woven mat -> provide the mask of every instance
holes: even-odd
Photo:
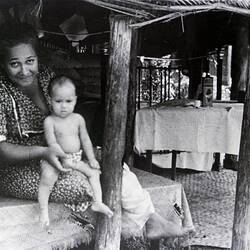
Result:
[[[178,173],[177,180],[182,183],[187,196],[194,224],[197,232],[195,236],[189,239],[189,245],[195,245],[212,246],[226,248],[231,248],[231,242],[233,222],[234,207],[236,184],[237,172],[230,170],[223,169],[222,171],[218,172],[215,171],[198,173]]]

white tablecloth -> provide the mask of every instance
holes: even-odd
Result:
[[[216,104],[212,107],[201,108],[187,107],[175,107],[163,106],[156,108],[145,108],[137,111],[136,115],[135,130],[135,140],[134,142],[135,150],[140,153],[146,150],[165,150],[163,149],[198,152],[217,152],[233,154],[239,154],[239,149],[243,111],[243,104],[235,103],[237,104]]]
[[[239,150],[240,139],[243,110],[243,104],[237,103],[214,103],[212,108],[201,108],[197,109],[193,107],[174,107],[144,108],[136,112],[135,135],[135,140],[134,145],[135,149],[138,153],[142,153],[146,150],[162,150],[166,149],[173,150],[182,150],[186,152],[177,155],[176,167],[181,168],[186,168],[201,171],[210,171],[214,160],[213,155],[214,152],[238,154]],[[172,154],[160,154],[162,155],[153,154],[152,162],[162,168],[171,168],[171,164]],[[228,111],[227,107],[233,107]]]

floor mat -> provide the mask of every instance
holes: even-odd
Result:
[[[223,169],[222,171],[218,172],[216,171],[196,173],[177,173],[177,177],[176,180],[182,183],[186,193],[190,208],[195,227],[197,232],[196,235],[189,240],[190,245],[199,245],[221,247],[226,248],[230,248],[231,244],[233,221],[234,208],[236,184],[237,172],[230,170]]]

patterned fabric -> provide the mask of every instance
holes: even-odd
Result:
[[[0,79],[0,141],[4,141],[15,144],[32,146],[33,145],[45,146],[45,139],[43,133],[43,123],[45,116],[36,105],[32,102],[30,98],[13,85],[7,77],[1,74]],[[0,192],[15,197],[27,199],[37,199],[38,184],[40,177],[40,159],[12,165],[5,165],[1,164],[0,171]],[[91,201],[92,194],[92,190],[86,178],[83,174],[76,171],[72,171],[69,173],[61,173],[52,191],[50,198],[51,201],[63,203],[74,204]],[[40,72],[38,77],[40,86],[48,106],[49,106],[48,84],[53,76],[54,78],[54,73],[44,66],[40,66],[39,71]]]
[[[13,143],[24,145],[44,145],[45,142],[41,133],[43,129],[43,121],[45,117],[40,111],[38,107],[32,102],[30,98],[26,95],[8,80],[8,78],[3,75],[0,78],[0,134],[2,141],[5,140],[8,142]],[[55,75],[47,68],[41,66],[41,72],[39,75],[39,83],[44,95],[48,106],[49,97],[47,89],[49,81]],[[28,135],[33,134],[37,135],[40,134],[40,138],[31,136]]]
[[[72,153],[68,153],[66,157],[66,159],[71,161],[72,163],[76,163],[80,161],[81,161],[82,157],[82,150],[80,150],[80,151]]]

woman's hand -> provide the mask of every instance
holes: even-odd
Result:
[[[67,169],[63,168],[63,167],[60,161],[59,162],[59,158],[64,158],[67,156],[58,144],[53,144],[48,147],[47,148],[44,154],[44,156],[43,158],[54,167],[58,169],[59,171],[63,172],[67,172],[71,171],[71,169]]]

